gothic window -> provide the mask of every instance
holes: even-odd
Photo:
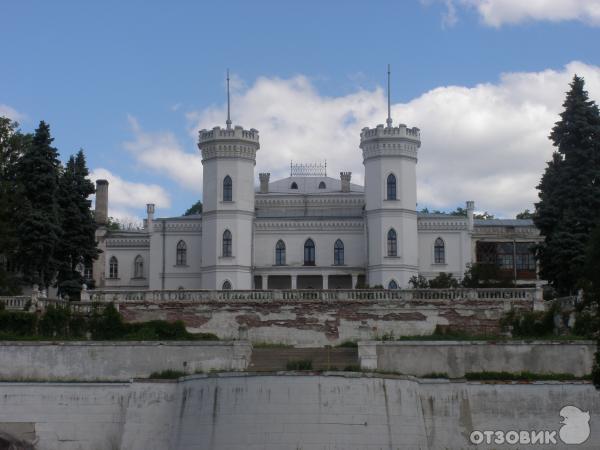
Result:
[[[339,239],[335,241],[334,248],[334,264],[337,265],[343,265],[344,263],[344,246],[343,242]]]
[[[312,239],[307,239],[304,245],[304,265],[307,266],[314,266],[315,264],[315,245]]]
[[[389,174],[387,178],[387,200],[395,200],[397,199],[396,190],[396,178],[393,174]]]
[[[134,261],[134,278],[143,278],[144,276],[144,264],[143,259],[141,255],[137,255]]]
[[[297,190],[298,188],[298,186],[296,182],[293,182],[290,187],[290,189],[294,189]]]
[[[225,280],[222,285],[222,290],[231,290],[232,288],[231,282],[229,280]]]
[[[325,182],[321,181],[318,186],[319,189],[326,189],[326,185]]]
[[[439,237],[435,240],[434,247],[434,263],[437,264],[445,264],[445,244],[443,240]]]
[[[84,264],[83,278],[86,280],[92,280],[93,278],[93,266],[90,264],[86,264],[85,266]]]
[[[230,231],[229,230],[225,230],[223,234],[222,251],[222,256],[225,257],[231,257],[232,255],[232,235]]]
[[[393,257],[397,256],[397,235],[394,229],[390,229],[388,232],[387,237],[387,256]]]
[[[180,240],[177,245],[176,248],[176,265],[181,266],[185,266],[187,263],[187,248],[186,243],[182,240]]]
[[[113,279],[117,279],[119,275],[118,272],[118,261],[116,257],[112,256],[109,261],[109,278]]]
[[[278,265],[285,265],[286,263],[286,248],[285,243],[281,240],[279,240],[276,245],[276,260],[275,264]]]
[[[393,290],[398,289],[398,286],[396,281],[395,280],[391,280],[388,285],[388,289]]]
[[[232,201],[232,181],[231,177],[228,175],[224,178],[223,185],[223,200],[224,202],[228,202]]]

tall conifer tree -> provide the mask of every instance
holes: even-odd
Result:
[[[583,78],[575,76],[570,84],[560,121],[555,124],[550,137],[557,149],[549,163],[538,187],[540,200],[536,205],[534,221],[544,238],[537,251],[542,277],[547,280],[561,293],[567,294],[574,291],[580,278],[583,274],[586,247],[592,230],[600,218],[600,115],[597,105],[589,99],[588,94],[585,90]]]
[[[15,256],[18,242],[15,216],[20,204],[18,197],[19,190],[16,175],[16,166],[31,136],[21,133],[18,129],[18,124],[6,117],[0,117],[0,295],[11,295],[20,293],[20,283],[14,272],[9,269],[14,269]]]
[[[56,274],[57,264],[55,253],[62,233],[57,200],[58,181],[61,167],[57,150],[51,145],[53,140],[50,134],[50,128],[43,120],[36,130],[30,143],[24,152],[17,165],[17,177],[20,191],[19,196],[20,205],[16,213],[17,223],[18,251],[18,262],[25,281],[38,284],[46,289],[53,282]]]
[[[94,184],[88,179],[89,173],[83,152],[81,149],[76,156],[71,156],[60,179],[59,191],[59,201],[61,221],[61,226],[63,233],[57,253],[57,258],[60,263],[58,282],[59,291],[68,295],[72,298],[77,297],[81,289],[83,279],[78,269],[79,265],[86,266],[91,265],[92,261],[97,258],[98,252],[96,245],[95,236],[96,225],[91,210],[91,202],[88,197],[95,192]]]

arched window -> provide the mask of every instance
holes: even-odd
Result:
[[[343,242],[339,239],[335,241],[334,248],[334,264],[337,265],[343,265],[344,263],[344,246]]]
[[[298,186],[296,182],[293,182],[290,187],[290,189],[294,189],[297,190],[298,188]]]
[[[434,247],[434,263],[437,264],[445,264],[445,244],[443,240],[439,237],[435,240]]]
[[[222,256],[225,257],[231,257],[232,255],[232,235],[230,231],[229,230],[225,230],[223,234],[222,251]]]
[[[224,178],[223,183],[223,200],[224,202],[228,202],[232,201],[232,181],[231,177],[228,175]]]
[[[118,261],[116,257],[112,256],[109,261],[109,278],[115,279],[119,277],[118,270]]]
[[[276,245],[276,248],[275,253],[276,259],[275,264],[278,265],[285,265],[286,263],[286,248],[285,243],[281,240],[279,240]]]
[[[231,290],[232,288],[231,282],[229,280],[225,280],[222,285],[222,290]]]
[[[315,264],[315,245],[312,239],[307,239],[304,245],[304,265],[307,266],[314,266]]]
[[[393,174],[389,174],[387,178],[387,200],[396,200],[397,198],[396,191],[397,193],[396,186],[396,178]]]
[[[321,181],[318,186],[319,189],[326,189],[326,185],[324,181]]]
[[[395,280],[391,280],[388,285],[388,289],[393,290],[398,288],[397,282]]]
[[[144,263],[142,255],[138,255],[134,260],[134,278],[143,278],[144,276]]]
[[[176,248],[176,265],[181,266],[185,266],[187,263],[187,248],[186,243],[182,240],[180,240],[177,245]]]
[[[387,256],[389,256],[393,257],[397,256],[397,235],[394,229],[390,229],[388,232],[387,237]]]

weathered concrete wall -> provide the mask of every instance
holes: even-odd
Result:
[[[526,300],[488,300],[466,299],[440,300],[387,300],[347,300],[341,301],[311,300],[277,301],[226,300],[199,302],[173,301],[163,302],[131,301],[118,304],[119,310],[128,322],[162,319],[171,321],[183,319],[189,331],[213,333],[224,339],[248,339],[254,342],[282,343],[301,346],[335,345],[348,340],[372,340],[391,333],[395,336],[432,334],[437,325],[478,334],[492,334],[500,331],[499,320],[504,312],[512,308],[530,310],[533,302]]]
[[[233,374],[216,376],[193,376],[179,382],[145,382],[98,384],[73,384],[0,383],[0,432],[11,432],[15,438],[37,440],[36,450],[130,450],[267,449],[278,450],[453,449],[476,448],[469,444],[468,437],[473,430],[556,430],[557,445],[517,446],[521,448],[565,448],[559,439],[560,410],[568,404],[590,413],[591,436],[578,449],[593,449],[600,440],[600,397],[592,385],[583,383],[489,384],[357,376],[261,376]],[[477,448],[509,449],[516,446],[494,444]]]
[[[251,345],[247,342],[228,342],[206,341],[175,342],[169,341],[157,342],[15,342],[0,342],[0,380],[38,380],[119,381],[147,377],[153,372],[170,369],[183,371],[192,374],[198,371],[221,370],[244,370],[250,361]]]
[[[359,357],[362,368],[396,372],[409,375],[420,376],[435,373],[446,373],[452,378],[463,377],[467,372],[498,371],[514,372],[527,371],[535,373],[568,373],[578,376],[590,375],[596,346],[594,341],[516,341],[498,342],[476,341],[410,341],[378,342],[372,341],[358,343]]]

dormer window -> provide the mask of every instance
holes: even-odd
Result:
[[[318,186],[319,189],[326,189],[326,185],[324,181],[321,181]]]
[[[290,187],[290,189],[292,189],[297,190],[298,188],[298,186],[296,182],[293,182]]]

